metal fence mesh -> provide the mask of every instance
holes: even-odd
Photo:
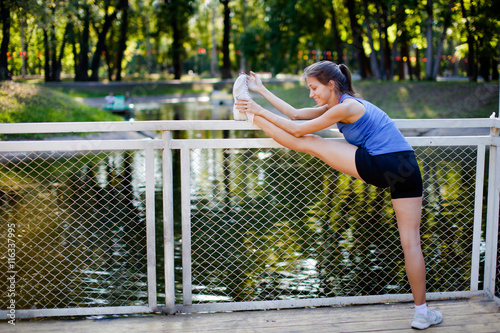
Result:
[[[8,267],[8,260],[0,260],[0,280],[3,285],[15,269],[16,307],[20,309],[38,309],[138,305],[147,304],[146,251],[144,183],[144,153],[140,151],[115,151],[111,152],[70,152],[54,153],[4,154],[0,168],[0,244],[7,244],[9,237],[15,241],[15,267]],[[2,286],[1,309],[5,309],[9,300],[3,292],[7,289]],[[2,246],[0,256],[5,259],[8,247]]]
[[[242,301],[368,295],[410,292],[405,274],[397,227],[388,191],[375,188],[335,171],[312,156],[285,149],[193,149],[191,153],[191,214],[193,303]],[[2,154],[0,161],[0,244],[7,244],[12,229],[15,243],[16,308],[21,309],[36,309],[147,305],[147,279],[145,205],[145,155],[143,151],[66,152],[58,153]],[[424,200],[422,222],[422,244],[427,263],[429,292],[469,290],[476,173],[476,147],[418,147],[416,151],[424,178]],[[164,293],[160,196],[157,200],[157,259],[158,293]],[[0,309],[5,309],[9,300],[5,293],[9,275],[8,246],[0,248],[0,287],[3,291],[0,300]],[[176,252],[176,283],[181,281],[180,253]],[[180,218],[176,217],[176,251],[180,248]],[[177,284],[177,300],[182,298],[182,288]],[[497,280],[497,296],[499,292],[500,271]]]
[[[317,159],[304,154],[284,149],[196,149],[191,151],[191,173],[192,269],[193,303],[262,300],[367,295],[411,292],[405,274],[397,227],[388,191],[378,189],[335,171]],[[424,184],[424,195],[422,223],[422,244],[428,272],[428,292],[460,291],[469,290],[476,172],[476,147],[418,147],[416,154],[422,169]]]

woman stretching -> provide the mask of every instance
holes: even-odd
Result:
[[[370,184],[383,188],[389,187],[405,259],[405,266],[415,304],[416,312],[411,327],[418,329],[425,329],[442,321],[441,313],[426,307],[426,276],[425,265],[420,243],[420,226],[422,199],[422,181],[419,167],[412,148],[386,113],[371,103],[355,97],[349,69],[343,64],[337,65],[329,61],[321,61],[306,68],[303,75],[310,92],[309,96],[315,100],[317,107],[300,109],[294,108],[270,92],[253,71],[247,79],[248,88],[262,95],[279,111],[291,119],[289,120],[265,109],[251,99],[238,99],[235,105],[240,112],[247,112],[248,117],[267,134],[284,147],[316,156],[333,168]],[[327,140],[311,133],[327,128],[336,123],[347,142],[340,142]],[[291,120],[310,120],[302,123],[296,123]]]

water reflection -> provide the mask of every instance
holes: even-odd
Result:
[[[310,156],[283,149],[192,149],[191,154],[192,271],[193,303],[365,295],[408,292],[396,223],[387,192],[373,188],[337,172]],[[49,159],[13,160],[0,164],[0,199],[1,241],[5,243],[7,223],[15,223],[18,246],[19,308],[41,308],[138,305],[147,304],[145,221],[145,182],[144,151],[125,151],[78,154]],[[417,148],[417,155],[424,171],[425,193],[422,230],[424,251],[429,269],[429,291],[469,290],[475,167],[475,148]],[[185,103],[138,111],[135,120],[212,119],[230,119],[231,106],[214,107],[208,103]],[[180,155],[174,150],[174,201],[176,278],[177,300],[182,303],[182,285],[180,211]],[[161,154],[156,151],[156,234],[158,293],[164,296]],[[179,138],[207,138],[240,137],[242,133],[231,131],[189,131],[175,134]],[[6,268],[0,266],[0,281],[4,284]],[[243,135],[251,137],[261,134],[247,130]],[[6,299],[2,298],[1,308],[6,308]]]
[[[54,159],[16,160],[0,165],[0,188],[7,200],[2,201],[0,208],[3,229],[7,224],[16,226],[16,264],[17,294],[16,300],[18,308],[62,308],[67,307],[141,305],[147,301],[144,201],[144,155],[128,151],[93,154],[82,154]],[[0,276],[8,271],[2,267]],[[7,281],[3,275],[1,281]]]
[[[279,149],[230,151],[227,166],[212,165],[214,150],[194,150],[192,159],[200,164],[193,164],[192,228],[193,284],[203,286],[195,300],[210,302],[215,295],[227,297],[235,301],[366,295],[411,292],[406,280],[398,232],[388,193],[337,173],[317,160],[306,155]],[[426,173],[426,199],[424,207],[423,232],[424,251],[428,259],[430,275],[429,291],[467,290],[470,277],[470,261],[473,213],[475,150],[468,148],[418,148],[417,152],[425,169],[434,168],[436,172]],[[214,152],[219,156],[229,151]]]

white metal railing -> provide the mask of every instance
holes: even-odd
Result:
[[[259,130],[247,122],[223,121],[147,121],[130,122],[0,124],[0,134],[39,133],[85,133],[154,131],[162,133],[160,139],[0,141],[0,198],[1,240],[0,285],[4,285],[0,313],[4,318],[14,311],[17,318],[24,317],[160,312],[220,311],[384,302],[389,300],[408,301],[411,297],[402,270],[393,220],[385,194],[335,172],[308,156],[286,150],[270,139],[218,139],[172,138],[176,131]],[[423,243],[429,272],[445,278],[430,282],[429,299],[483,295],[499,298],[498,234],[500,177],[499,118],[469,119],[395,120],[400,130],[434,128],[489,128],[491,133],[480,136],[408,137],[422,166],[426,185],[423,225]],[[357,222],[368,218],[382,222],[361,224]],[[483,186],[487,186],[487,202],[483,202]],[[180,192],[172,185],[180,183]],[[180,217],[176,215],[178,201]]]

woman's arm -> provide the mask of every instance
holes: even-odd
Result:
[[[293,120],[307,120],[316,118],[320,116],[329,109],[328,105],[298,109],[295,108],[276,96],[265,87],[262,82],[257,76],[254,72],[250,72],[250,76],[247,76],[247,80],[248,88],[260,94],[268,101],[279,111],[288,117]]]
[[[255,114],[255,116],[260,116],[266,119],[283,130],[296,137],[300,137],[304,135],[319,131],[329,127],[341,121],[353,118],[358,118],[359,115],[364,113],[364,108],[358,103],[345,103],[339,104],[331,108],[318,117],[314,119],[301,123],[297,123],[277,115],[268,110],[265,109],[254,101],[253,100],[239,99],[236,104],[237,108],[241,112],[250,112]]]

